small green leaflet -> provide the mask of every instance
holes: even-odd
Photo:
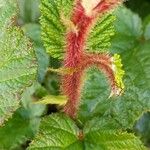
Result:
[[[75,0],[42,0],[41,3],[41,21],[42,35],[42,39],[44,43],[45,48],[46,46],[47,53],[51,54],[49,55],[55,58],[61,59],[63,58],[65,41],[66,28],[61,21],[60,15],[63,13],[65,17],[69,19],[71,14],[71,12],[73,5],[73,1]]]
[[[100,17],[97,22],[95,26],[93,28],[91,33],[89,33],[89,37],[87,41],[87,51],[92,52],[98,53],[103,52],[108,52],[108,49],[111,45],[111,39],[112,37],[115,33],[114,27],[113,23],[114,23],[116,17],[110,14],[105,14],[105,15]]]

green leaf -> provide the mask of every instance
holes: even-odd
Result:
[[[127,36],[134,38],[139,38],[141,36],[142,32],[142,21],[138,15],[134,13],[130,10],[124,7],[119,7],[118,10],[116,10],[115,14],[117,18],[115,24],[116,29],[117,33],[121,33]]]
[[[33,50],[29,41],[22,33],[19,28],[12,28],[14,29],[9,29],[5,32],[1,38],[0,45],[0,57],[1,55],[0,62],[0,92],[1,90],[0,97],[0,124],[2,124],[12,113],[14,111],[19,107],[19,103],[20,95],[25,87],[26,87],[32,84],[33,80],[35,80],[36,68],[37,68],[35,56]]]
[[[39,8],[40,2],[40,0],[17,0],[17,1],[19,8],[19,15],[18,13],[19,19],[18,17],[19,24],[24,24],[32,22],[38,22],[38,21],[40,14]]]
[[[150,48],[149,43],[150,42],[145,39],[143,39],[143,35],[141,19],[135,14],[133,13],[129,10],[125,8],[123,8],[117,13],[118,15],[118,21],[116,21],[116,26],[117,34],[115,39],[114,39],[112,44],[113,46],[115,45],[114,49],[119,47],[121,48],[120,52],[121,54],[124,67],[126,73],[125,78],[125,83],[126,91],[123,97],[117,98],[117,100],[114,104],[110,103],[112,107],[109,113],[110,115],[112,112],[112,116],[120,122],[124,128],[129,127],[127,128],[131,128],[135,122],[145,111],[149,111],[150,109],[150,104],[149,100],[150,94],[149,95],[150,85],[150,81],[149,83],[150,75],[149,69],[150,60],[149,56],[150,54],[149,50]],[[130,35],[129,34],[126,29],[127,27],[131,35],[133,43],[128,42],[128,41],[124,44],[125,46],[122,45],[122,43],[118,43],[118,39],[119,41],[122,34],[122,39],[126,39],[127,38],[126,34]],[[123,28],[120,26],[126,21]],[[128,20],[124,18],[129,17]],[[118,34],[119,36],[118,38],[117,36]],[[121,14],[119,13],[122,12]],[[122,18],[121,16],[122,13]]]
[[[138,121],[135,126],[134,130],[137,134],[138,135],[140,136],[142,140],[145,144],[147,146],[149,146],[150,137],[149,132],[150,134],[150,112],[148,112],[144,114]]]
[[[41,33],[41,28],[39,24],[33,23],[27,23],[29,24],[25,24],[22,29],[23,29],[24,33],[31,39],[32,39],[36,47],[42,47],[43,45],[42,46]]]
[[[38,150],[36,149],[43,150],[60,150],[64,149],[65,150],[82,150],[82,145],[80,141],[78,141],[78,136],[79,130],[72,120],[68,117],[62,114],[53,114],[53,115],[46,117],[42,120],[40,129],[38,134],[32,142],[29,147],[28,150]]]
[[[2,124],[12,113],[14,111],[18,108],[19,104],[20,95],[25,87],[31,85],[33,80],[35,79],[36,69],[37,68],[35,56],[33,50],[29,41],[21,32],[18,28],[13,28],[15,29],[10,29],[5,32],[1,38],[0,45],[0,55],[2,56],[0,59],[0,92],[1,90],[0,97],[0,124]]]
[[[42,31],[42,39],[44,42],[44,46],[46,47],[47,53],[51,54],[49,55],[55,58],[61,59],[63,58],[65,39],[66,28],[63,24],[61,20],[60,16],[63,13],[66,18],[69,18],[73,5],[73,0],[53,0],[55,1],[47,0],[42,0],[41,5],[41,21]]]
[[[37,132],[40,122],[40,118],[32,118],[32,120],[25,118],[22,116],[17,112],[13,116],[4,126],[0,128],[0,149],[4,150],[19,149],[20,146],[25,143],[29,140],[31,140],[33,137]]]
[[[39,24],[31,23],[24,25],[23,28],[24,31],[27,36],[34,42],[35,52],[37,58],[38,64],[38,80],[39,82],[43,82],[43,81],[45,77],[46,72],[49,65],[49,57],[44,48],[42,43],[41,36],[41,29]]]
[[[34,83],[31,87],[27,88],[22,95],[21,104],[22,108],[21,106],[19,113],[20,111],[20,114],[26,118],[30,118],[30,119],[34,118],[38,118],[42,115],[45,110],[45,106],[43,105],[38,104],[36,105],[33,104],[33,101],[40,99],[41,96],[44,96],[42,95],[36,95],[36,92],[40,90],[41,92],[41,88],[42,88],[40,84],[38,83]]]
[[[114,102],[111,102],[110,109],[108,110],[108,114],[115,117],[113,118],[117,120],[118,120],[123,127],[126,128],[132,128],[136,120],[138,120],[141,115],[145,112],[150,110],[150,101],[149,99],[150,95],[149,90],[150,92],[150,65],[149,67],[150,61],[150,53],[149,48],[150,50],[150,45],[148,41],[138,45],[132,50],[125,52],[121,54],[126,74],[125,77],[125,84],[126,90],[125,94],[121,97],[115,98],[117,99],[112,101]]]
[[[131,150],[135,149],[138,150],[145,150],[144,146],[142,144],[138,138],[137,138],[132,134],[127,133],[117,129],[118,127],[117,123],[112,119],[108,120],[107,118],[94,119],[86,124],[83,130],[80,130],[70,118],[64,115],[60,114],[54,114],[52,115],[44,118],[41,124],[40,130],[38,134],[35,138],[31,143],[28,149],[29,150],[37,150],[35,149],[44,150],[92,150],[90,149],[99,150],[126,150],[124,149]]]
[[[14,113],[13,118],[11,118],[5,125],[5,126],[0,128],[0,149],[4,150],[13,149],[17,147],[23,143],[25,141],[27,141],[27,139],[26,135],[31,134],[30,127],[30,121],[27,119],[23,119],[20,114],[15,114]]]
[[[134,45],[138,44],[139,41],[138,40],[142,35],[142,21],[140,17],[139,16],[128,9],[124,7],[121,7],[116,10],[115,14],[117,18],[115,24],[115,28],[116,32],[115,36],[112,41],[112,45],[111,50],[112,48],[113,52],[118,53],[118,52],[128,50],[134,48]]]
[[[19,149],[19,147],[30,139],[32,139],[35,134],[37,133],[39,126],[40,122],[40,118],[39,117],[44,114],[43,113],[45,110],[45,106],[41,105],[33,105],[32,103],[33,99],[33,95],[34,93],[40,86],[39,84],[34,84],[34,85],[26,90],[22,95],[21,104],[21,108],[18,109],[14,114],[11,119],[8,120],[8,122],[6,122],[5,126],[1,127],[0,130],[0,149],[4,150]]]
[[[85,150],[89,150],[93,149],[96,150],[146,150],[146,149],[142,144],[140,140],[132,134],[131,133],[123,132],[120,130],[118,130],[118,124],[112,119],[109,120],[108,118],[96,118],[86,124],[85,127],[84,134],[85,132]]]
[[[3,1],[5,0],[0,0],[0,27],[1,31],[4,31],[7,26],[11,24],[13,20],[11,20],[16,14],[16,4],[14,0],[7,0]]]
[[[99,52],[97,53],[101,52],[108,51],[108,49],[111,45],[111,39],[115,32],[113,22],[114,24],[115,18],[116,17],[110,14],[105,14],[102,18],[100,17],[98,21],[94,27],[93,27],[92,31],[89,35],[89,37],[87,41],[87,50],[90,52]]]
[[[20,29],[16,27],[12,27],[13,18],[16,13],[16,1],[11,0],[7,0],[5,1],[1,1],[0,8],[1,6],[0,12],[1,10],[0,23],[1,38],[0,45],[0,57],[1,55],[0,62],[0,92],[1,90],[0,97],[0,125],[11,116],[14,111],[19,107],[19,102],[23,89],[30,85],[35,78],[36,70],[37,67],[34,52],[28,39],[25,37]]]
[[[102,73],[98,70],[96,68],[92,68],[86,73],[83,91],[82,93],[82,97],[79,112],[79,118],[84,122],[86,122],[88,119],[98,115],[99,116],[103,115],[106,110],[108,109],[110,102],[109,96],[111,91],[111,90],[108,83],[106,78],[103,73]]]

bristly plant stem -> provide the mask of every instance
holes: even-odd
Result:
[[[85,51],[86,45],[86,41],[91,29],[95,23],[98,17],[105,12],[108,11],[122,1],[118,0],[94,0],[76,0],[76,4],[74,8],[72,16],[70,22],[71,22],[71,26],[66,36],[66,52],[64,62],[64,68],[72,68],[77,71],[75,71],[71,74],[67,74],[63,75],[62,80],[62,90],[64,94],[68,97],[68,99],[67,103],[64,108],[64,112],[70,116],[70,117],[75,118],[76,116],[77,111],[81,94],[81,92],[82,78],[85,70],[92,65],[96,65],[96,66],[104,71],[110,80],[113,91],[116,87],[114,74],[112,68],[112,64],[111,57],[107,54],[87,54]],[[91,5],[93,6],[91,9]],[[64,24],[68,24],[66,23],[64,22]],[[64,18],[63,21],[65,20]]]

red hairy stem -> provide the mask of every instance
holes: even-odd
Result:
[[[74,13],[72,19],[72,21],[77,28],[78,32],[79,33],[69,32],[67,35],[67,37],[66,42],[67,40],[66,54],[64,62],[64,66],[67,68],[78,68],[81,66],[85,43],[89,29],[92,23],[93,20],[94,19],[85,15],[84,10],[80,3],[78,2],[76,7],[75,8]],[[69,75],[64,75],[62,79],[62,89],[64,94],[67,95],[68,99],[67,103],[64,108],[65,113],[69,115],[73,118],[76,116],[77,108],[79,103],[80,95],[82,71],[81,70]]]
[[[110,56],[107,54],[85,54],[83,59],[81,67],[82,67],[81,70],[85,70],[85,69],[90,67],[94,65],[98,67],[96,68],[98,68],[104,72],[104,73],[108,78],[108,79],[110,82],[112,89],[112,91],[114,91],[116,87],[115,77],[114,73],[112,69],[112,63],[111,56]]]
[[[75,29],[73,29],[67,33],[66,38],[66,46],[65,50],[66,50],[65,58],[63,64],[65,68],[70,68],[76,70],[76,71],[71,74],[67,74],[63,75],[62,80],[62,91],[68,98],[67,104],[66,104],[64,108],[64,112],[70,116],[70,117],[75,118],[78,106],[81,93],[82,78],[84,70],[88,67],[92,65],[96,65],[104,71],[111,80],[112,85],[114,82],[113,73],[109,66],[110,64],[110,57],[107,55],[102,54],[100,55],[96,55],[92,54],[90,55],[86,55],[84,51],[85,47],[85,43],[86,41],[91,28],[95,21],[96,21],[98,14],[102,13],[109,9],[113,5],[110,5],[110,0],[100,0],[98,4],[96,0],[96,6],[95,5],[95,1],[93,5],[95,6],[95,7],[88,9],[83,5],[88,3],[84,3],[83,0],[76,0],[76,4],[71,19],[71,21]],[[119,0],[111,0],[115,2],[121,1]]]

